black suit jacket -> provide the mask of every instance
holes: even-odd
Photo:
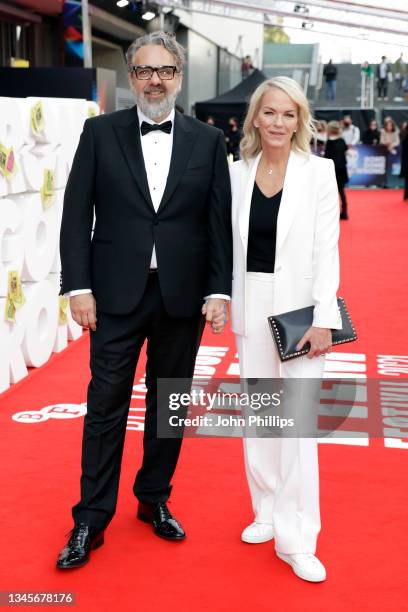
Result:
[[[176,111],[171,164],[163,198],[156,214],[151,200],[142,152],[137,108],[133,108],[86,120],[73,163],[65,193],[60,242],[62,268],[61,293],[91,287],[99,310],[114,314],[126,314],[136,308],[144,292],[154,243],[156,249],[160,287],[167,312],[176,317],[193,316],[202,305],[204,296],[214,293],[230,294],[232,271],[231,222],[231,188],[223,132]],[[92,241],[91,234],[95,211],[95,226]]]

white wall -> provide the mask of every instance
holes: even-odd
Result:
[[[68,321],[64,322],[59,318],[60,303],[59,298],[61,264],[59,254],[59,235],[65,186],[84,121],[91,113],[96,114],[100,111],[95,105],[84,100],[47,98],[41,100],[44,121],[42,128],[34,131],[30,120],[32,108],[40,99],[28,98],[22,99],[0,98],[0,143],[8,149],[13,148],[16,170],[13,176],[4,176],[0,171],[0,393],[29,374],[27,367],[39,367],[48,361],[53,352],[59,352],[67,346],[69,340],[74,340],[82,334],[82,328],[73,321],[68,309]],[[5,312],[8,287],[8,274],[15,270],[21,278],[25,304],[16,311],[15,321],[5,321]],[[54,194],[48,206],[44,207],[40,193],[44,180],[44,170],[52,170],[54,174]]]
[[[219,46],[238,56],[250,55],[254,61],[254,67],[262,68],[263,38],[263,24],[258,24],[245,21],[218,16],[207,15],[202,13],[198,13],[188,12],[177,9],[175,12],[180,18],[183,24],[214,42]],[[237,46],[240,36],[242,36],[242,50],[238,50]],[[255,57],[259,60],[255,62]]]
[[[216,45],[192,31],[188,31],[188,56],[187,77],[188,97],[190,108],[195,102],[205,100],[216,96],[217,92],[217,49]]]

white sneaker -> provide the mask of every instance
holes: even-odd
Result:
[[[276,551],[277,556],[282,560],[291,565],[294,572],[297,576],[305,580],[313,582],[320,582],[326,580],[326,569],[316,556],[310,553],[284,554]]]
[[[263,543],[273,539],[274,535],[273,528],[273,524],[255,522],[245,528],[241,535],[242,542],[257,544],[258,543]]]

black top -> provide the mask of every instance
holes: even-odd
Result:
[[[362,138],[362,144],[373,145],[378,145],[380,141],[380,133],[378,129],[374,130],[368,129],[363,133]]]
[[[255,272],[274,273],[276,243],[277,221],[282,194],[282,190],[273,196],[268,198],[261,191],[255,181],[252,196],[249,223],[249,229],[247,259],[247,271]]]
[[[406,133],[402,135],[401,142],[401,166],[400,177],[405,177],[408,181],[408,134]]]
[[[327,81],[331,81],[336,80],[337,74],[337,69],[335,65],[333,64],[328,64],[324,66],[323,75],[325,76],[326,80]]]
[[[239,159],[239,147],[241,138],[241,134],[239,129],[236,130],[228,129],[225,135],[227,139],[226,145],[227,149],[227,153],[233,155],[235,160]]]
[[[339,186],[343,186],[349,179],[347,171],[347,163],[346,156],[347,146],[342,137],[334,139],[328,139],[325,150],[325,157],[333,160],[334,162],[337,182]]]

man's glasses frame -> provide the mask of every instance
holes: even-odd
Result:
[[[150,80],[155,72],[161,80],[173,80],[175,73],[179,72],[178,66],[167,65],[152,67],[154,66],[140,65],[133,65],[130,70],[135,76],[139,80]],[[146,75],[141,76],[142,71],[146,71]],[[167,72],[171,69],[172,72]]]

